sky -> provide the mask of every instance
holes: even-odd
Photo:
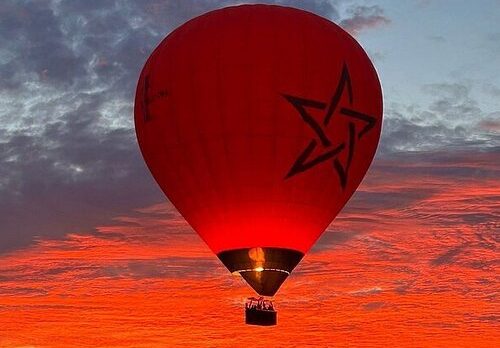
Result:
[[[231,276],[166,199],[150,175],[140,155],[133,127],[133,101],[137,79],[145,60],[164,36],[187,20],[213,9],[251,1],[167,0],[122,1],[5,0],[0,3],[0,347],[232,347],[236,346],[315,347],[490,347],[495,340],[500,341],[498,296],[498,248],[500,219],[500,1],[460,1],[410,0],[398,1],[299,0],[261,1],[306,9],[335,22],[355,36],[371,58],[379,74],[384,93],[384,123],[377,155],[358,191],[284,285],[276,298],[280,324],[273,328],[246,327],[242,322],[242,302],[252,293],[240,278]]]

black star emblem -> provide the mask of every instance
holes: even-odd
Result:
[[[311,140],[307,146],[301,153],[289,171],[285,178],[289,178],[295,175],[303,172],[323,162],[331,159],[334,170],[337,172],[341,186],[345,188],[348,180],[349,170],[353,157],[356,146],[356,142],[360,139],[375,126],[377,119],[374,117],[358,111],[351,108],[353,104],[353,98],[352,85],[348,69],[346,64],[344,64],[339,82],[329,103],[297,97],[283,94],[287,101],[290,102],[299,113],[302,118],[315,133],[316,137]],[[338,144],[334,144],[328,137],[325,131],[333,117],[341,117],[339,116],[349,117],[348,130],[348,141]],[[319,123],[308,113],[307,108],[311,108],[325,111],[322,123]],[[349,103],[347,107],[340,105],[341,97],[345,91],[347,91]],[[337,156],[344,151],[348,151],[347,156],[347,162],[343,165]],[[360,120],[367,123],[358,133],[354,120]],[[311,159],[313,153],[317,146],[323,146],[323,152]]]

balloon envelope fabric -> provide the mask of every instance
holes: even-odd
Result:
[[[319,16],[297,9],[268,5],[242,5],[209,12],[186,23],[167,36],[152,53],[142,70],[137,89],[135,107],[136,132],[143,156],[156,181],[173,204],[231,272],[239,272],[259,294],[272,295],[339,212],[360,184],[375,154],[380,135],[382,120],[382,92],[376,72],[367,55],[355,39],[335,24]]]

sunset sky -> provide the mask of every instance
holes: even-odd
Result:
[[[340,25],[358,39],[376,66],[384,90],[384,124],[377,156],[357,192],[276,295],[279,326],[268,328],[244,326],[243,301],[254,293],[241,279],[230,274],[167,200],[147,170],[139,151],[133,127],[133,102],[137,79],[146,59],[163,37],[187,20],[210,10],[252,1],[206,0],[1,0],[0,5],[0,348],[29,347],[488,347],[500,346],[499,265],[500,209],[500,2],[495,0],[463,1],[412,0],[398,1],[322,0],[292,0],[260,1],[307,9]]]

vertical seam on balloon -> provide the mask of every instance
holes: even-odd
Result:
[[[273,173],[273,183],[271,189],[271,205],[270,218],[274,223],[277,221],[281,224],[280,220],[276,213],[280,209],[277,209],[277,180],[282,180],[282,175],[277,173],[279,167],[278,162],[278,136],[277,131],[278,127],[277,122],[278,121],[277,108],[278,104],[280,101],[277,95],[276,97],[277,98],[276,102],[272,103],[273,106],[271,115],[272,119],[272,134],[273,153],[272,157],[273,161],[273,167],[271,173]],[[273,55],[273,60],[271,64],[272,78],[272,84],[274,88],[277,84],[277,78],[278,74],[274,73],[277,69],[277,55]],[[275,27],[270,35],[272,35],[272,42],[274,48],[278,40],[276,38],[277,33]]]
[[[179,182],[184,182],[183,187],[187,188],[187,194],[183,196],[187,196],[190,202],[189,207],[188,205],[190,211],[196,211],[198,207],[198,203],[193,198],[196,193],[197,187],[196,182],[192,180],[186,179],[177,169],[178,178]],[[179,125],[179,122],[175,122],[177,141],[178,150],[178,154],[182,154],[184,159],[186,159],[186,140],[181,141],[182,137],[180,135],[181,129]],[[193,170],[189,160],[185,161],[182,161],[183,166],[187,171],[187,176],[191,172],[192,174]],[[178,40],[182,42],[186,35],[190,31],[183,31],[181,35]],[[192,226],[193,222],[191,220],[190,224],[193,229],[197,226]],[[170,67],[175,69],[176,63],[174,60],[173,67]],[[181,62],[182,65],[187,62]],[[187,201],[184,201],[185,206]]]
[[[191,147],[193,158],[197,151],[196,146],[201,145],[200,138],[200,133],[198,125],[198,103],[194,102],[189,103],[191,115],[190,120],[190,127],[195,128],[194,134],[196,134],[196,139],[187,139],[188,141],[183,147],[184,154],[187,158],[188,148]],[[196,100],[193,96],[197,95],[197,85],[195,82],[196,75],[200,73],[194,61],[196,58],[195,49],[198,45],[189,45],[189,53],[187,63],[191,68],[191,72],[187,78],[189,81],[189,91],[192,100]],[[202,184],[200,177],[196,171],[196,167],[193,163],[192,159],[187,161],[194,186],[193,194],[199,197],[196,201],[197,201],[202,197],[206,199],[207,197],[207,193]],[[206,213],[206,208],[207,204],[201,204],[196,207],[197,212],[195,216],[199,219],[202,214]],[[204,28],[201,28],[200,21],[198,21],[196,29],[204,33]]]
[[[188,198],[192,201],[193,193],[193,188],[192,184],[182,175],[180,171],[182,167],[186,165],[185,163],[179,163],[176,169],[177,178],[178,182],[183,182],[183,191],[184,189]],[[174,151],[178,156],[182,153],[185,157],[183,140],[181,142],[180,126],[178,121],[176,117],[172,117],[172,119],[170,120],[175,128],[176,143],[175,144],[176,150]],[[186,205],[187,202],[185,200],[182,202],[185,209],[188,208],[188,211],[193,209],[195,207]],[[181,41],[185,35],[185,32],[182,31],[177,41]],[[175,60],[170,63],[168,68],[172,69],[172,65],[177,65]],[[176,103],[172,103],[174,111],[176,107]],[[176,55],[172,57],[177,57]],[[175,111],[173,112],[175,115]]]
[[[301,72],[302,79],[300,85],[300,86],[304,93],[308,91],[307,79],[308,75],[307,73],[308,65],[307,55],[305,53],[307,49],[307,40],[306,36],[302,30],[299,32],[301,45],[300,56],[300,63],[302,67]],[[301,192],[300,187],[295,187],[293,192],[292,199],[289,201],[293,204],[294,212],[298,205],[304,205],[304,197],[300,197],[301,200],[302,201],[298,202],[297,192]],[[300,142],[304,137],[304,133],[306,129],[302,124],[297,123],[299,126],[300,131],[299,134],[297,147],[300,147]],[[300,185],[304,185],[301,181]],[[299,180],[296,184],[299,185]],[[305,24],[303,28],[306,28]]]
[[[221,192],[220,177],[215,176],[212,169],[214,165],[218,164],[210,162],[209,150],[203,147],[201,142],[201,138],[198,126],[198,140],[200,145],[203,149],[202,151],[205,162],[207,164],[207,168],[208,174],[210,181],[214,187],[206,187],[211,192],[212,204],[209,209],[206,210],[206,214],[210,212],[215,215],[215,221],[220,224],[225,222],[225,213],[224,204],[220,204],[221,202],[216,198],[223,197]],[[205,20],[203,24],[202,32],[206,31],[209,25],[208,20]],[[215,232],[213,229],[215,225],[213,222],[211,225],[212,230],[210,231],[211,233]],[[226,229],[223,228],[218,228],[217,232],[218,231],[222,231]],[[216,58],[218,63],[220,55],[220,53]],[[199,119],[199,115],[196,112],[196,118]],[[218,88],[215,88],[216,93],[218,93]],[[216,48],[221,47],[217,45]]]
[[[251,135],[251,126],[247,134],[249,145],[250,150],[249,155],[253,162],[251,167],[254,168],[256,156],[255,148],[255,141],[259,139],[257,134]],[[248,47],[251,40],[251,32],[253,28],[253,24],[252,11],[247,11],[246,25],[245,36],[244,44]],[[255,115],[255,110],[251,111],[252,104],[250,101],[250,97],[248,93],[246,93],[247,102],[250,107],[246,111],[247,115],[246,116],[247,122],[252,124],[255,122],[255,118],[252,122],[252,114],[255,117],[260,117]],[[257,225],[255,220],[256,216],[255,212],[252,212],[251,216],[251,220],[247,221],[248,226],[255,226]],[[253,82],[252,85],[255,84],[255,74],[253,74],[253,68],[252,73],[248,73]],[[250,247],[259,247],[259,245],[247,245]],[[245,189],[250,191],[250,186]],[[250,204],[247,200],[246,205]],[[246,185],[250,185],[247,182]]]
[[[231,167],[230,164],[227,143],[227,136],[225,114],[226,114],[225,107],[223,107],[225,99],[223,97],[221,91],[222,86],[221,81],[222,81],[221,70],[221,39],[217,40],[215,45],[216,49],[215,59],[216,63],[215,71],[216,75],[216,83],[215,90],[220,124],[222,134],[221,135],[224,158],[224,161],[229,172]],[[226,173],[229,181],[229,185],[225,185],[226,191],[224,194],[224,203],[222,207],[224,211],[221,215],[221,222],[224,223],[225,227],[229,225],[228,223],[227,214],[223,214],[228,210],[224,208],[229,204],[229,198],[233,198],[234,188],[234,182],[231,183],[232,173]],[[224,238],[228,237],[228,233],[227,228],[221,228],[220,232],[224,234]]]
[[[166,50],[167,46],[166,41],[167,41],[169,37],[167,36],[160,44],[157,48],[158,52],[157,50],[156,56],[151,63],[151,67],[150,71],[156,70],[155,69],[155,68],[159,60],[160,59],[158,58],[163,56],[163,52]],[[173,117],[171,121],[174,126],[172,127],[176,129],[174,133],[176,137],[176,143],[179,143],[179,138],[178,136],[179,134],[177,122],[172,122],[174,119]],[[175,169],[175,173],[178,183],[180,180],[180,175],[179,170]],[[166,196],[169,202],[173,205],[175,205],[174,204],[168,196]],[[166,144],[162,142],[162,146],[166,146]],[[172,103],[172,106],[175,107],[175,103]],[[168,75],[170,75],[171,74],[167,74],[167,79],[169,78]],[[169,64],[168,63],[169,69],[171,64]],[[168,154],[168,149],[166,149],[166,150]],[[179,206],[175,208],[179,209]],[[164,158],[161,159],[164,160]]]

